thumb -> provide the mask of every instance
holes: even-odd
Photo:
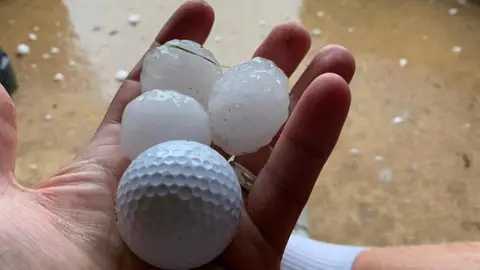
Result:
[[[16,118],[15,107],[13,102],[9,95],[0,83],[0,180],[2,180],[2,174],[10,174],[14,171],[15,163],[15,156],[17,141]]]

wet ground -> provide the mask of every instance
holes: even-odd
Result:
[[[311,230],[314,238],[341,243],[375,245],[434,243],[449,241],[480,240],[480,199],[476,195],[480,188],[480,80],[478,76],[480,65],[480,7],[463,1],[393,0],[296,1],[256,0],[235,1],[211,0],[217,11],[217,20],[211,39],[207,43],[225,66],[247,58],[273,25],[288,20],[299,21],[315,33],[310,60],[316,50],[329,43],[343,44],[356,55],[358,70],[352,83],[353,101],[350,115],[338,145],[320,178],[309,203]],[[14,67],[19,76],[20,90],[13,96],[18,109],[20,140],[16,173],[20,183],[29,186],[49,175],[72,158],[79,148],[86,144],[100,121],[106,106],[119,84],[114,78],[117,70],[130,68],[145,50],[162,24],[181,1],[143,1],[139,3],[115,0],[94,1],[54,0],[0,0],[0,46],[13,56],[19,42],[30,45],[31,53],[20,59],[14,58]],[[135,27],[128,24],[127,17],[131,14],[142,14],[141,22]],[[65,76],[64,81],[54,81],[54,75],[59,72]],[[29,32],[37,35],[37,41],[28,41]],[[51,46],[61,50],[56,54],[50,54]]]

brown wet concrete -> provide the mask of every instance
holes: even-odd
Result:
[[[480,66],[480,57],[477,52],[480,45],[480,7],[471,4],[461,5],[455,1],[397,0],[287,1],[266,0],[230,1],[210,1],[217,11],[217,21],[211,38],[206,44],[226,66],[247,58],[273,25],[288,20],[297,20],[310,29],[319,28],[323,32],[315,37],[309,59],[326,43],[339,43],[350,49],[356,57],[358,70],[352,84],[352,109],[337,147],[319,179],[309,203],[311,231],[316,239],[351,244],[384,245],[428,243],[467,240],[480,240],[480,200],[475,196],[480,187],[479,177],[480,153],[480,81],[477,74]],[[113,78],[118,69],[129,69],[145,50],[159,28],[181,1],[150,1],[139,4],[129,1],[107,0],[103,1],[45,0],[41,1],[5,0],[0,2],[0,46],[13,56],[18,43],[28,43],[32,54],[20,59],[14,58],[14,66],[22,88],[13,96],[18,109],[20,140],[16,175],[21,183],[28,186],[49,175],[72,158],[79,148],[86,144],[100,121],[107,104],[119,85]],[[135,28],[127,23],[128,14],[140,13],[143,19]],[[42,60],[42,54],[49,51],[52,46],[60,47],[60,54]],[[37,41],[28,41],[27,36],[36,24],[39,28]],[[390,181],[380,180],[380,170],[393,172]],[[53,77],[59,71],[65,75],[65,81],[55,82]],[[391,122],[398,115],[406,120],[397,126]],[[463,47],[461,54],[451,52],[454,45]],[[409,64],[402,68],[397,61],[405,57]],[[447,13],[450,8],[459,8],[455,17]],[[349,153],[352,147],[361,151],[357,157]],[[384,162],[374,162],[374,155],[384,156]],[[67,65],[72,59],[77,63],[73,68]],[[52,120],[45,120],[45,114],[51,114]],[[319,18],[316,13],[321,10],[325,15]]]

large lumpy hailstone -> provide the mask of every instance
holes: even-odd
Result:
[[[212,53],[197,43],[187,40],[172,40],[162,45],[157,47],[147,54],[144,60],[140,80],[142,92],[154,89],[173,89],[183,94],[193,97],[203,105],[207,107],[209,97],[213,84],[222,76],[222,68],[218,61]]]
[[[209,114],[212,127],[212,141],[229,154],[237,155],[253,152],[270,143],[273,138],[287,119],[289,115],[289,90],[288,79],[282,70],[269,60],[257,57],[237,65],[228,70],[221,79],[217,81],[213,88],[209,102]]]
[[[131,159],[135,158],[141,153],[150,147],[160,143],[172,140],[186,140],[195,141],[209,146],[211,142],[211,129],[208,116],[203,106],[194,99],[188,96],[184,95],[172,90],[152,90],[144,93],[133,100],[127,105],[123,113],[121,129],[121,145],[123,150],[127,152]]]

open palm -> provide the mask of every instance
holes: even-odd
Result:
[[[0,87],[0,263],[2,269],[152,269],[129,252],[116,231],[114,207],[115,194],[119,179],[130,162],[120,147],[120,125],[122,113],[127,103],[141,93],[138,81],[141,67],[141,60],[120,88],[107,111],[105,118],[90,143],[70,164],[48,179],[29,190],[18,185],[14,178],[15,156],[17,139],[15,109],[12,101],[4,89]],[[297,219],[309,196],[318,175],[335,144],[347,114],[350,100],[348,83],[353,75],[355,66],[352,56],[340,46],[328,46],[320,51],[294,86],[291,93],[292,113],[281,134],[272,142],[273,150],[261,149],[256,153],[238,157],[237,161],[259,175],[247,198],[239,229],[230,246],[209,268],[220,267],[228,269],[278,269],[285,246]],[[310,48],[310,35],[301,27],[292,23],[276,26],[253,55],[271,59],[290,77]],[[206,40],[213,24],[214,16],[212,8],[202,1],[187,1],[175,12],[160,32],[152,47],[172,39],[190,39],[202,44]]]

